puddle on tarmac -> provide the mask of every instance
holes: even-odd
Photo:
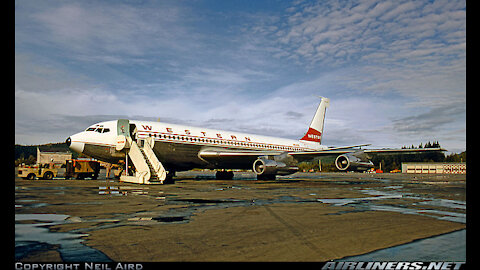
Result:
[[[361,261],[365,262],[372,261],[448,261],[465,262],[466,258],[466,251],[465,247],[466,239],[466,229],[454,232],[428,238],[415,241],[405,244],[388,248],[357,256],[343,258],[337,261]]]
[[[148,195],[149,193],[149,188],[147,187],[141,187],[121,186],[99,186],[98,189],[98,194],[101,195],[114,195],[119,196],[138,195]]]
[[[232,203],[239,203],[244,202],[240,200],[226,199],[216,199],[218,200],[212,199],[173,199],[168,201],[187,202],[191,203],[208,204],[213,204]]]
[[[185,217],[181,216],[174,216],[168,217],[169,216],[165,217],[160,217],[152,218],[152,219],[160,222],[164,222],[168,223],[177,222],[185,221],[186,219]]]
[[[336,199],[318,199],[316,200],[323,203],[332,204],[336,206],[344,206],[348,204],[367,202],[375,200],[394,199],[402,198],[402,195],[386,195],[384,196],[371,197],[357,198]]]
[[[423,197],[409,193],[397,191],[394,188],[387,191],[383,191],[370,189],[364,189],[358,191],[373,196],[371,197],[335,199],[317,199],[317,201],[335,206],[352,206],[359,210],[390,211],[405,214],[416,214],[435,218],[441,220],[445,220],[462,223],[466,223],[466,214],[452,211],[429,209],[409,208],[408,205],[400,205],[394,206],[386,204],[382,204],[381,200],[392,199],[398,199],[402,198],[407,199],[418,200],[418,202],[413,202],[411,206],[425,205],[426,206],[442,207],[447,209],[458,210],[462,211],[466,209],[466,202],[462,201],[428,198]]]
[[[15,260],[20,260],[32,252],[46,250],[54,248],[60,253],[62,260],[66,262],[83,261],[99,262],[112,261],[104,254],[97,250],[82,244],[83,239],[80,239],[88,234],[73,233],[69,232],[64,233],[60,232],[53,232],[49,230],[50,226],[61,224],[68,223],[68,215],[52,214],[15,214]]]
[[[449,208],[466,210],[466,202],[462,201],[450,200],[444,199],[428,200],[427,198],[427,200],[420,202],[419,202],[416,204],[422,205],[426,205],[439,206]]]

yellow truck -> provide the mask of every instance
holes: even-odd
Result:
[[[18,172],[18,177],[25,179],[33,180],[37,178],[39,179],[43,179],[50,180],[54,178],[52,177],[57,177],[58,171],[58,170],[53,163],[49,163],[51,164],[38,164],[31,166],[23,166],[19,167]]]
[[[91,160],[80,160],[72,159],[66,161],[65,173],[64,175],[65,179],[75,178],[76,179],[83,179],[88,178],[97,179],[100,169],[100,162]]]

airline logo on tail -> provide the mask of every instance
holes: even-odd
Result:
[[[300,140],[306,141],[315,142],[320,144],[321,142],[324,124],[324,122],[326,110],[329,106],[329,99],[327,98],[322,97],[322,99],[318,107],[314,117],[307,132]]]
[[[322,133],[310,127],[305,135],[300,139],[303,140],[315,142],[321,143]]]

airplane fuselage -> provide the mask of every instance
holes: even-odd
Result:
[[[212,159],[207,160],[199,155],[200,152],[210,149],[216,149],[240,151],[258,151],[263,154],[267,153],[278,154],[285,152],[312,151],[326,149],[326,147],[319,144],[295,140],[230,131],[218,130],[159,122],[130,120],[128,129],[130,137],[134,140],[140,140],[152,137],[155,142],[153,150],[160,162],[170,170],[177,171],[188,170],[193,168],[230,169],[251,169],[253,163],[257,157],[252,155],[251,159],[240,159],[224,157],[218,160]],[[125,160],[125,153],[115,150],[119,129],[118,121],[108,121],[95,124],[85,130],[70,137],[70,148],[80,153],[111,163],[117,163],[121,160]]]

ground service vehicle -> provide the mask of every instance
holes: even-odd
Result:
[[[65,179],[75,178],[76,179],[83,179],[89,177],[93,179],[97,179],[100,169],[100,162],[96,161],[88,160],[80,160],[72,159],[66,161]]]
[[[57,176],[58,172],[58,171],[54,164],[50,163],[51,164],[38,164],[31,166],[23,166],[18,169],[18,177],[20,177],[24,179],[27,179],[32,180],[36,178],[50,180]]]

